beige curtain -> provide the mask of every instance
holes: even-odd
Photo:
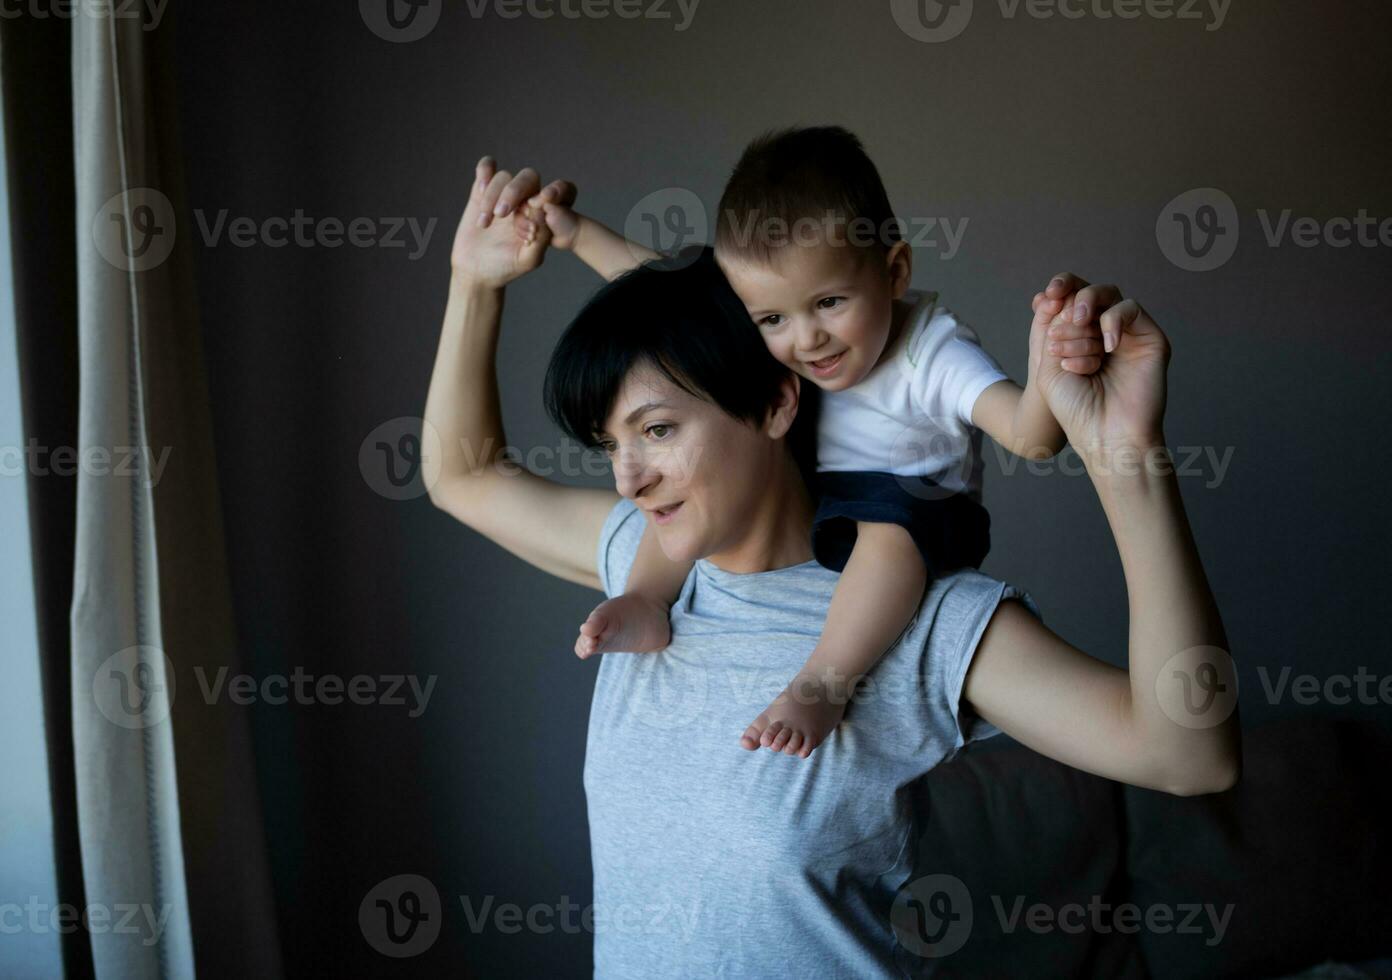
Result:
[[[90,930],[92,966],[96,977],[280,976],[276,920],[245,708],[227,702],[207,703],[193,672],[196,666],[212,677],[222,665],[241,673],[230,604],[213,448],[183,198],[170,53],[174,29],[170,15],[152,32],[136,17],[96,16],[88,4],[71,22],[71,58],[78,360],[77,498],[71,620],[72,761],[85,903],[114,910],[136,909],[135,931]]]

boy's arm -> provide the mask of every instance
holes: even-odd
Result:
[[[1100,326],[1095,322],[1081,324],[1068,332],[1067,339],[1062,338],[1045,323],[1036,318],[1032,324],[1029,340],[1029,376],[1023,389],[1011,380],[998,381],[985,389],[977,399],[972,410],[972,422],[1015,455],[1033,459],[1047,459],[1061,451],[1067,442],[1065,435],[1035,383],[1042,357],[1059,358],[1059,365],[1066,371],[1077,374],[1093,374],[1101,368],[1104,345]]]
[[[570,204],[574,198],[574,187],[562,186],[565,182],[556,182],[544,189],[528,202],[530,206],[543,208],[545,222],[552,234],[551,246],[573,252],[580,260],[607,280],[612,280],[647,261],[661,257],[659,253],[626,239],[597,221],[573,210]]]
[[[1066,443],[1066,437],[1041,395],[1028,380],[1024,389],[1008,378],[987,386],[978,397],[972,409],[972,422],[998,443],[1016,455],[1031,459],[1044,459],[1057,455]]]
[[[673,604],[693,566],[693,562],[675,562],[667,558],[659,544],[652,526],[648,525],[644,530],[637,553],[626,583],[625,594],[635,594],[660,603],[667,609]]]

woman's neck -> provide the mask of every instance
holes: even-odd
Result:
[[[815,509],[815,501],[790,453],[783,452],[781,462],[770,475],[769,483],[745,525],[748,530],[735,545],[707,556],[706,560],[722,570],[739,574],[763,572],[803,563],[813,558],[810,542],[810,535]]]

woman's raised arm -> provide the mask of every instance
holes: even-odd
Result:
[[[1134,300],[1123,300],[1114,286],[1090,286],[1072,276],[1060,276],[1035,301],[1036,315],[1051,325],[1051,339],[1062,345],[1041,374],[1041,391],[1089,471],[1117,543],[1129,596],[1128,669],[1117,668],[1084,654],[1047,629],[1017,603],[1003,602],[984,634],[967,677],[963,697],[978,714],[1037,751],[1075,767],[1135,785],[1183,795],[1221,791],[1237,781],[1241,760],[1235,674],[1219,612],[1205,575],[1169,461],[1162,430],[1169,345],[1162,331]],[[1057,366],[1067,350],[1077,306],[1085,307],[1079,321],[1086,325],[1100,310],[1102,331],[1117,339],[1101,370],[1092,375],[1070,374]],[[1088,580],[1080,574],[1075,584],[1087,590]]]
[[[454,239],[449,294],[423,420],[439,435],[439,454],[426,454],[423,473],[432,503],[517,556],[558,577],[599,590],[596,554],[600,531],[618,496],[614,491],[571,487],[545,479],[514,463],[506,454],[495,366],[505,284],[540,265],[548,242],[548,229],[518,212],[520,205],[539,190],[539,176],[528,167],[515,175],[496,169],[491,157],[479,161],[470,197]]]

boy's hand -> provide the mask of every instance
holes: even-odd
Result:
[[[1031,327],[1029,368],[1032,377],[1037,376],[1044,357],[1057,358],[1062,369],[1071,373],[1084,375],[1096,373],[1102,366],[1107,346],[1096,312],[1087,309],[1086,297],[1081,298],[1061,287],[1062,280],[1056,276],[1045,292],[1037,293],[1031,305],[1035,315]],[[1070,318],[1065,324],[1058,321],[1056,307],[1069,309]],[[1070,319],[1080,307],[1084,310],[1080,320]],[[1041,306],[1049,307],[1046,315],[1040,316]],[[1051,333],[1050,326],[1059,327]]]
[[[549,229],[551,246],[568,251],[573,251],[580,232],[582,219],[572,208],[578,192],[572,183],[557,179],[528,201],[529,216]]]

